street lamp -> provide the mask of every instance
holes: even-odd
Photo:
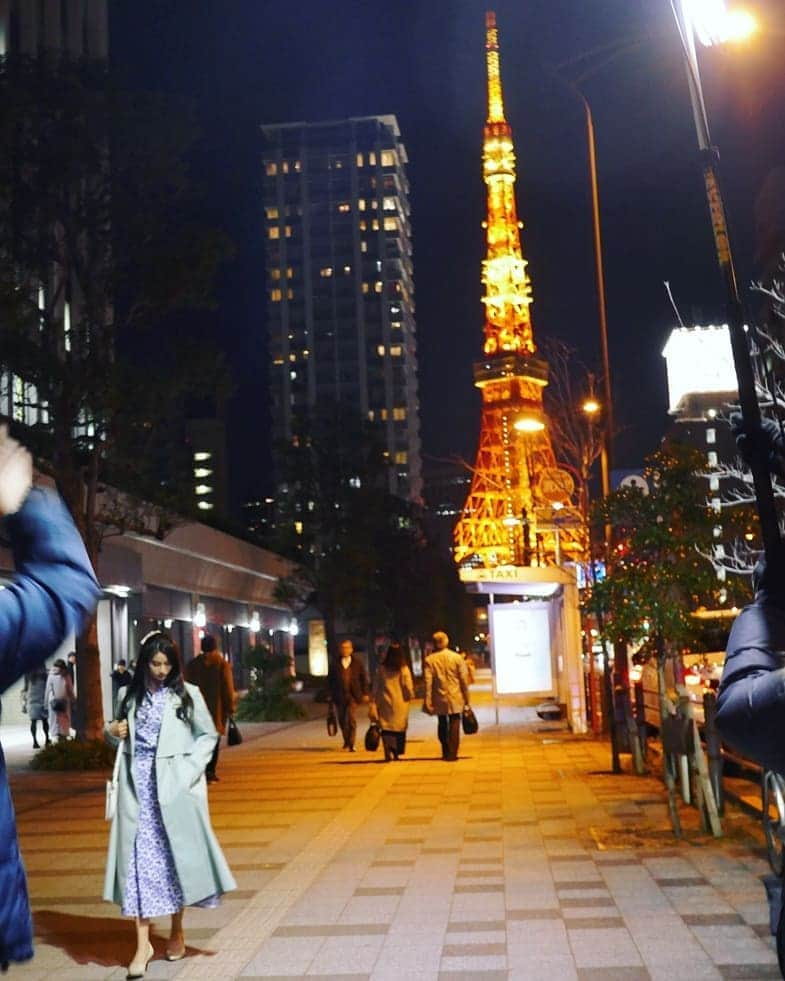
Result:
[[[739,400],[745,429],[752,432],[759,427],[761,418],[757,400],[753,370],[745,328],[745,317],[737,282],[719,176],[719,155],[711,140],[696,51],[696,37],[702,44],[714,44],[749,37],[755,28],[754,19],[739,11],[728,11],[723,0],[670,0],[684,54],[696,134],[702,160],[704,180],[718,263],[725,283],[727,312],[730,339],[738,385]],[[763,541],[767,553],[772,554],[780,540],[777,516],[766,454],[757,450],[752,457],[750,463]]]

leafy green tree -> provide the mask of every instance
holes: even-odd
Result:
[[[705,499],[705,481],[697,475],[703,463],[700,452],[672,441],[647,459],[645,474],[650,490],[647,495],[637,488],[622,488],[595,505],[594,518],[613,527],[615,546],[607,578],[593,586],[590,604],[601,611],[606,638],[611,643],[640,644],[642,656],[656,655],[661,664],[666,655],[677,655],[697,639],[696,620],[691,614],[703,605],[714,605],[718,588],[717,576],[705,555],[710,552],[716,521]]]
[[[274,654],[270,648],[264,645],[257,645],[243,654],[243,662],[250,675],[247,691],[239,703],[235,718],[241,721],[284,721],[300,719],[304,716],[303,710],[291,697],[293,681],[290,670],[291,664],[287,654]]]
[[[0,348],[0,375],[13,379],[16,420],[28,426],[23,438],[34,445],[42,469],[51,473],[76,522],[95,565],[104,535],[128,528],[162,537],[192,501],[181,430],[187,393],[221,373],[220,361],[183,330],[187,322],[172,320],[175,314],[209,306],[216,265],[229,253],[225,238],[192,219],[194,194],[185,161],[196,136],[188,110],[154,95],[121,92],[104,66],[60,59],[14,57],[0,60]],[[86,737],[98,737],[102,728],[101,677],[95,620],[79,642],[78,658]]]

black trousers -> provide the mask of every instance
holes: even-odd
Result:
[[[382,730],[382,740],[386,761],[394,756],[396,757],[405,753],[406,743],[406,731],[401,732],[389,730]]]
[[[215,777],[220,748],[221,738],[220,733],[211,758],[207,765],[205,771],[206,777]]]
[[[442,758],[446,760],[456,760],[458,757],[458,752],[460,740],[461,724],[461,713],[452,713],[438,716],[438,737],[442,747]]]
[[[355,702],[349,698],[346,702],[338,703],[335,706],[338,718],[338,722],[344,741],[344,747],[354,747],[356,736]]]

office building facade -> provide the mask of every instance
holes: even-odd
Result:
[[[395,116],[378,116],[312,124],[264,125],[264,230],[266,245],[267,308],[273,429],[276,440],[295,440],[304,421],[320,404],[340,403],[356,406],[359,414],[379,427],[391,467],[391,489],[400,496],[419,501],[422,488],[414,291],[406,153]]]

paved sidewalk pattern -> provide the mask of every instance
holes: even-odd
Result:
[[[385,765],[367,753],[343,754],[318,722],[287,728],[221,753],[221,782],[210,789],[214,825],[240,886],[217,910],[189,910],[185,916],[189,957],[176,965],[158,958],[149,965],[148,978],[209,979],[306,977],[366,979],[521,979],[559,981],[762,979],[778,977],[761,877],[768,869],[753,839],[740,832],[746,817],[726,820],[731,833],[719,843],[698,835],[681,844],[670,836],[660,780],[609,775],[607,746],[526,722],[521,710],[505,709],[498,728],[487,705],[479,709],[480,734],[462,741],[462,758],[455,764],[436,760],[435,722],[413,711],[407,761]],[[102,779],[19,773],[13,780],[38,934],[37,958],[10,977],[80,981],[123,978],[132,952],[132,927],[99,899],[107,828],[102,818]],[[166,921],[160,920],[158,938],[165,937]]]

